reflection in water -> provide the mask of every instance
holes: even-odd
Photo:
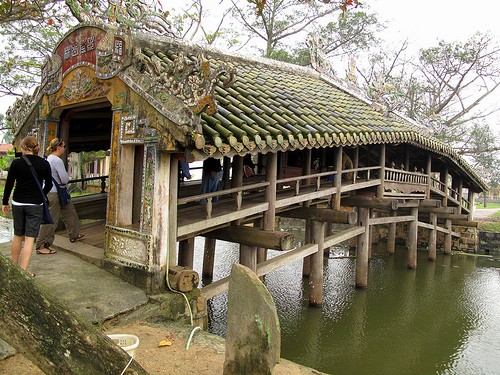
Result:
[[[436,262],[427,262],[427,252],[419,251],[417,270],[407,270],[406,265],[406,249],[398,248],[394,256],[383,255],[385,249],[379,246],[370,262],[369,285],[364,291],[354,289],[355,258],[329,259],[325,260],[325,293],[323,306],[319,308],[309,307],[307,281],[302,279],[302,263],[298,262],[267,275],[265,283],[276,301],[282,332],[282,357],[327,373],[342,374],[500,374],[500,263],[491,258],[460,255],[445,256],[439,253]],[[214,281],[229,275],[231,264],[238,260],[238,245],[218,242],[215,262]],[[227,294],[210,300],[210,330],[224,337]],[[201,273],[203,239],[197,239],[195,269]],[[270,251],[270,257],[278,253]]]

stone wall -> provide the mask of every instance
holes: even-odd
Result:
[[[479,252],[484,253],[491,253],[493,252],[500,253],[500,233],[483,232],[479,232]]]
[[[461,237],[460,238],[452,237],[452,250],[461,251],[471,253],[476,253],[478,250],[479,239],[478,238],[478,228],[461,226],[453,226],[452,231],[460,233]],[[408,234],[407,229],[408,225],[405,223],[398,223],[396,233],[396,243],[400,245],[405,245]],[[430,231],[426,228],[418,227],[418,247],[426,249],[428,248]],[[388,226],[376,226],[377,235],[382,239],[387,240],[388,230]],[[438,232],[436,243],[437,249],[444,249],[445,234],[442,232]]]
[[[454,226],[453,231],[460,233],[461,236],[458,238],[453,236],[452,243],[452,247],[454,250],[471,253],[477,253],[478,247],[478,229],[474,227]]]

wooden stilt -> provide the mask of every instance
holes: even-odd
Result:
[[[340,193],[342,182],[342,156],[343,150],[342,146],[341,146],[337,148],[337,149],[335,161],[335,166],[336,172],[337,172],[335,176],[334,183],[337,189],[337,193],[335,194],[333,203],[332,208],[336,210],[339,210],[341,205],[341,193]]]
[[[246,245],[240,244],[240,264],[241,264],[251,269],[255,274],[257,270],[257,247],[248,246]]]
[[[410,269],[416,269],[417,265],[417,243],[418,221],[418,208],[411,208],[411,215],[414,216],[414,220],[408,223],[408,239],[407,243],[408,247],[408,256],[407,267]]]
[[[267,260],[267,253],[268,249],[267,248],[259,247],[257,249],[257,264],[261,263]],[[264,221],[260,218],[259,218],[254,221],[254,228],[262,228],[263,222]]]
[[[369,211],[371,210],[359,206],[358,211],[358,224],[365,227],[365,232],[358,236],[356,258],[356,288],[366,288],[368,285],[368,264],[369,260],[368,256],[369,250]]]
[[[431,212],[430,217],[430,221],[431,225],[435,228],[431,229],[430,228],[429,237],[428,261],[435,261],[436,259],[436,252],[437,232],[436,228],[437,224],[437,214]]]
[[[204,251],[203,266],[202,277],[212,278],[213,276],[214,266],[216,239],[209,238],[205,238]]]
[[[305,244],[313,243],[312,242],[312,221],[310,220],[305,220]],[[311,257],[313,256],[308,256],[304,258],[303,259],[303,269],[302,273],[303,277],[309,277],[311,272]]]
[[[187,267],[193,270],[194,258],[194,238],[188,238],[190,239],[183,240],[179,242],[179,250],[178,263],[180,266]]]
[[[379,177],[381,181],[380,185],[377,188],[377,197],[379,198],[383,198],[385,189],[384,190],[385,172],[385,168],[386,150],[386,146],[387,145],[384,144],[380,145],[379,164],[381,169],[380,170],[380,175]]]
[[[396,238],[397,224],[395,223],[390,223],[389,226],[388,236],[387,245],[387,250],[388,254],[395,254]]]
[[[169,267],[175,266],[176,260],[176,253],[177,243],[176,232],[168,228],[177,228],[177,199],[171,199],[178,196],[178,179],[179,175],[178,170],[178,160],[171,156],[167,159],[170,165],[169,172],[169,190],[164,193],[168,194],[168,224],[165,229],[169,231],[168,240],[168,247]]]
[[[451,232],[452,228],[452,220],[450,219],[446,219],[445,222],[445,227],[447,231],[445,234],[444,253],[447,254],[451,254],[452,242],[452,236]]]
[[[316,253],[312,254],[311,259],[311,274],[309,283],[310,289],[309,305],[314,306],[320,306],[323,301],[323,248],[325,228],[325,222],[312,221],[313,233],[313,242],[318,245],[318,249]]]

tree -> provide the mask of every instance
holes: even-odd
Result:
[[[493,111],[472,111],[497,89],[500,84],[500,67],[497,62],[500,57],[500,47],[496,45],[491,35],[477,33],[468,40],[462,43],[449,43],[441,41],[438,46],[421,50],[419,58],[419,70],[422,75],[426,96],[422,98],[427,103],[427,113],[417,114],[421,117],[429,116],[434,114],[440,116],[446,127],[452,127],[456,124],[488,116]]]
[[[3,171],[5,171],[9,169],[11,163],[15,156],[14,148],[11,148],[4,157],[0,157],[0,172]]]
[[[500,85],[500,66],[496,63],[500,55],[500,49],[490,35],[477,33],[464,42],[449,43],[442,40],[437,46],[420,50],[417,58],[407,57],[408,42],[404,42],[396,51],[373,54],[366,69],[357,68],[363,78],[364,88],[375,104],[387,111],[398,111],[426,127],[429,132],[454,148],[480,170],[486,178],[498,161],[498,157],[495,153],[500,147],[497,139],[485,121],[491,119],[491,115],[498,110],[498,106],[485,106],[486,100]]]
[[[270,57],[277,48],[281,47],[285,39],[289,39],[307,31],[314,22],[339,10],[338,4],[314,2],[305,2],[301,0],[267,0],[261,12],[256,13],[252,5],[241,6],[235,0],[231,0],[234,7],[233,15],[240,22],[251,37],[256,37],[265,43],[264,54],[265,57]]]
[[[47,24],[31,20],[24,20],[6,23],[2,24],[0,28],[0,35],[4,42],[0,51],[0,96],[10,95],[11,96],[21,96],[25,93],[32,91],[40,82],[40,73],[45,57],[51,53],[58,40],[62,37],[63,33],[70,27],[69,20],[69,15],[61,13],[60,18],[61,21],[58,28]]]
[[[316,35],[321,44],[320,48],[327,58],[336,61],[347,56],[354,56],[369,49],[377,43],[376,32],[382,29],[383,25],[379,23],[375,15],[361,10],[354,9],[347,12],[342,16],[336,17],[334,21],[330,21],[326,25],[316,24],[311,27],[312,32]],[[277,60],[293,63],[299,65],[310,65],[310,47],[306,41],[301,41],[295,44],[291,49],[286,46],[279,48],[275,48],[268,57]]]

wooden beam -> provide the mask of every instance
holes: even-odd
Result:
[[[412,221],[416,219],[414,216],[408,215],[406,216],[392,216],[386,217],[370,218],[369,220],[369,224],[372,225],[391,224],[389,223],[407,222]]]
[[[419,208],[419,213],[434,213],[442,215],[443,214],[454,214],[455,212],[455,208],[453,207],[442,207],[444,206],[438,207],[428,207],[424,206]]]
[[[399,202],[398,208],[408,208],[419,207],[419,211],[425,207],[426,208],[437,208],[441,207],[441,202],[440,200],[432,199],[421,199],[417,200],[413,200],[405,202]]]
[[[284,250],[289,250],[295,247],[295,236],[291,233],[279,231],[264,230],[257,228],[246,226],[241,226],[233,225],[231,226],[219,229],[204,234],[202,235],[208,238],[213,238],[230,242],[233,242],[248,246],[258,247],[283,251]]]
[[[374,197],[359,195],[354,195],[342,199],[342,205],[347,206],[354,206],[368,208],[389,208],[393,210],[397,210],[399,206],[399,203],[397,199],[391,199]]]
[[[443,220],[443,219],[446,220],[466,220],[468,219],[468,215],[466,214],[438,214],[438,219]]]
[[[333,246],[350,239],[364,233],[366,229],[364,228],[366,227],[362,227],[356,226],[358,227],[351,228],[334,234],[325,238],[323,246],[325,249],[329,247]]]
[[[292,250],[267,260],[264,262],[257,265],[257,276],[263,276],[270,272],[295,262],[300,259],[304,258],[317,252],[318,248],[318,244],[309,244],[294,250]],[[229,277],[226,277],[201,288],[201,293],[208,299],[225,292],[228,290],[229,282]]]
[[[419,208],[421,209],[424,207],[433,207],[440,208],[442,203],[441,200],[433,199],[424,199],[419,201]]]
[[[357,221],[357,213],[353,211],[343,211],[335,210],[327,208],[307,207],[302,207],[280,212],[277,215],[284,217],[287,217],[303,219],[309,219],[323,222],[340,223],[354,225]]]
[[[476,221],[458,220],[452,220],[453,225],[460,226],[471,227],[475,227],[477,228],[479,223]]]
[[[270,272],[285,266],[315,253],[318,251],[318,244],[308,244],[295,250],[292,250],[274,257],[263,262],[257,265],[257,276],[262,276]]]

